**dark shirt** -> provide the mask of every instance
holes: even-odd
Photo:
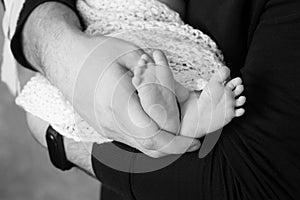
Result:
[[[227,66],[232,70],[232,76],[242,76],[245,87],[245,94],[247,98],[246,113],[243,117],[235,119],[227,126],[223,130],[221,137],[212,152],[203,159],[198,159],[197,152],[184,154],[177,161],[162,169],[154,172],[137,174],[119,172],[104,165],[95,158],[104,151],[107,145],[94,145],[93,152],[93,167],[98,178],[109,188],[125,199],[149,200],[158,199],[229,199],[268,199],[272,200],[279,199],[300,199],[300,77],[300,0],[187,0],[187,15],[185,21],[194,27],[203,31],[214,39],[224,54]],[[20,32],[27,17],[34,7],[48,0],[27,0],[18,24],[18,30],[12,44],[12,48],[17,59],[25,66],[30,67],[25,60],[21,50]],[[75,10],[75,1],[69,0],[56,0],[66,4]],[[136,166],[136,157],[130,157],[131,168]]]

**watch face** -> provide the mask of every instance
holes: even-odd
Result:
[[[68,170],[72,168],[73,166],[73,164],[67,160],[63,140],[63,136],[62,136],[50,126],[49,126],[47,130],[46,137],[47,145],[50,159],[53,165],[57,168],[63,170]]]

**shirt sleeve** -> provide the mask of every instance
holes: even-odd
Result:
[[[58,2],[62,3],[73,9],[76,14],[78,14],[76,8],[76,0],[26,0],[24,4],[18,19],[14,35],[13,35],[11,43],[11,49],[14,56],[17,61],[23,66],[30,69],[34,70],[34,68],[29,64],[24,55],[22,45],[22,39],[21,34],[25,23],[27,19],[31,13],[35,8],[43,3],[51,1]]]

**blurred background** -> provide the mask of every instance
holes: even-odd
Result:
[[[24,112],[14,104],[14,98],[9,94],[8,90],[4,84],[0,82],[0,200],[94,200],[99,199],[99,182],[91,178],[78,170],[73,170],[69,172],[61,172],[55,168],[50,164],[46,150],[40,147],[31,136],[26,125]],[[3,34],[1,28],[0,41],[0,55],[2,55]],[[3,8],[0,3],[0,20],[2,25]],[[28,72],[24,71],[20,76],[27,76]]]

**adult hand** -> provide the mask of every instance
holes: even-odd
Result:
[[[24,53],[28,61],[39,70],[56,86],[62,91],[65,96],[73,105],[83,118],[100,133],[111,139],[127,144],[139,150],[152,157],[160,157],[169,154],[179,154],[189,151],[197,150],[200,145],[199,141],[194,139],[175,135],[162,130],[145,114],[140,104],[134,88],[131,83],[131,75],[128,73],[130,68],[136,66],[136,62],[140,57],[143,52],[139,48],[134,45],[119,39],[102,36],[94,37],[88,36],[81,31],[78,19],[72,10],[62,4],[53,2],[49,2],[38,6],[29,17],[24,27],[23,34]]]
[[[113,140],[121,142],[138,149],[144,153],[152,157],[160,157],[169,154],[181,154],[187,151],[193,151],[198,149],[200,145],[199,141],[192,138],[182,136],[178,136],[163,130],[144,112],[131,80],[132,76],[131,69],[137,65],[141,55],[145,53],[138,47],[128,42],[115,38],[106,37],[101,37],[98,47],[93,47],[93,50],[86,59],[77,76],[73,97],[73,103],[83,118],[89,122],[100,134]]]

